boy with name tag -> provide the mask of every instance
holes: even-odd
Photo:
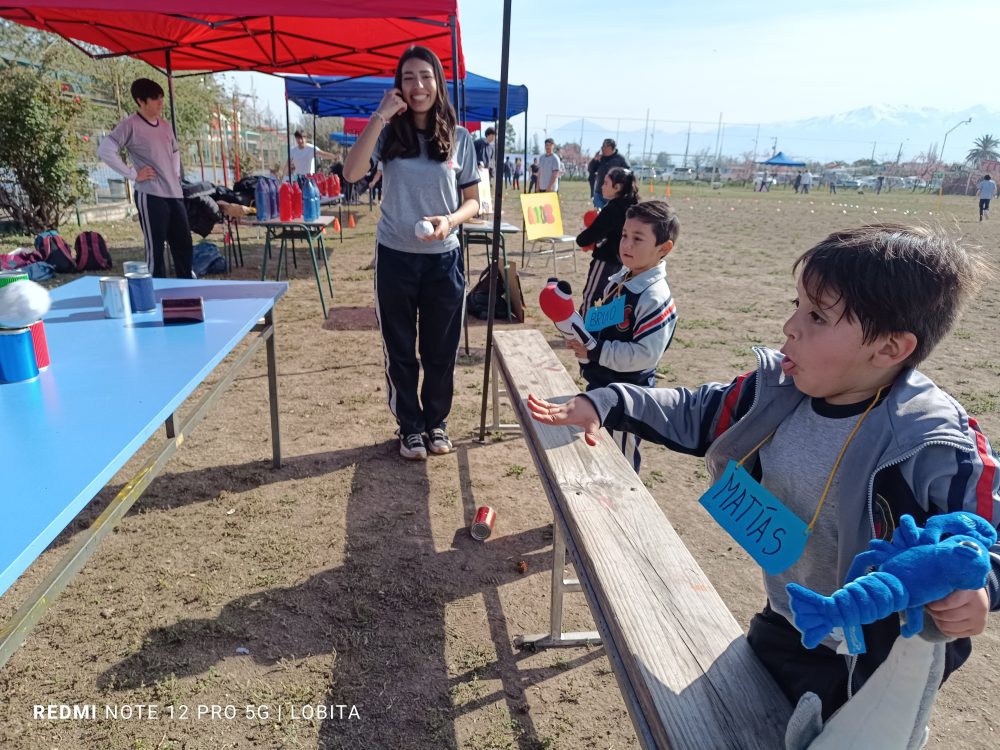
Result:
[[[615,383],[626,383],[647,387],[655,386],[655,368],[671,341],[677,318],[676,308],[668,284],[664,258],[671,252],[679,234],[679,219],[667,202],[653,200],[631,206],[626,212],[619,249],[623,268],[609,278],[603,294],[587,312],[585,326],[598,343],[591,351],[573,339],[567,343],[581,361],[581,373],[587,384],[588,391]],[[612,431],[612,436],[638,473],[641,460],[638,438],[631,431]]]
[[[725,385],[713,382],[696,389],[648,389],[620,384],[586,393],[560,406],[529,397],[533,417],[544,423],[579,425],[592,446],[600,427],[635,431],[641,438],[705,458],[713,483],[700,502],[763,568],[767,605],[750,623],[748,641],[793,705],[808,691],[820,696],[824,720],[846,702],[886,659],[901,630],[898,613],[863,628],[866,653],[849,654],[843,642],[828,638],[816,649],[806,649],[792,621],[786,586],[791,581],[828,596],[843,585],[851,562],[872,539],[890,540],[902,514],[911,514],[921,527],[930,516],[956,511],[973,512],[995,526],[1000,522],[1000,474],[997,457],[976,423],[955,400],[915,369],[949,330],[978,282],[982,265],[952,241],[925,230],[898,225],[866,226],[835,233],[799,257],[792,270],[800,270],[794,311],[784,325],[785,343],[780,352],[757,348],[758,368]],[[925,607],[936,628],[947,638],[944,679],[970,656],[972,636],[985,631],[988,613],[1000,610],[1000,544],[990,550],[991,571],[983,589],[955,592]]]

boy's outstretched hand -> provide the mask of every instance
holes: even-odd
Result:
[[[593,405],[588,398],[577,396],[563,404],[556,404],[540,399],[529,393],[527,404],[534,420],[547,424],[558,425],[569,425],[581,427],[584,431],[584,439],[587,444],[593,446],[597,444],[599,431],[601,427],[598,415]]]
[[[947,636],[956,637],[969,637],[981,634],[986,628],[989,611],[989,594],[984,588],[976,590],[958,590],[943,599],[927,604],[926,608],[940,631]]]

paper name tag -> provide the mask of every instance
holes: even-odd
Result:
[[[599,306],[594,306],[589,309],[585,321],[585,326],[588,331],[595,332],[611,326],[616,326],[622,323],[625,317],[625,295],[619,295],[612,302]]]
[[[700,498],[700,502],[725,531],[771,576],[790,568],[802,555],[808,538],[807,525],[770,492],[756,481],[735,461],[730,461],[722,477]]]

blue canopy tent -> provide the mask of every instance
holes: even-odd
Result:
[[[358,136],[344,133],[330,133],[329,136],[330,140],[340,145],[351,146],[356,142]]]
[[[755,162],[758,164],[779,167],[777,166],[790,167],[805,167],[806,163],[805,162],[789,158],[781,150],[773,156],[766,160]]]
[[[393,86],[393,77],[362,77],[356,78],[305,76],[286,76],[285,81],[287,99],[297,104],[303,111],[316,117],[368,117],[378,106],[386,90]],[[461,96],[456,99],[462,102],[459,120],[464,121],[500,121],[501,82],[466,71],[465,79],[461,79]],[[524,157],[525,172],[527,172],[527,129],[528,87],[508,84],[506,90],[506,117],[524,113],[525,150]]]

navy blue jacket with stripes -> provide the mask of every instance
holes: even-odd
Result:
[[[614,383],[628,383],[647,386],[655,384],[655,368],[671,341],[677,320],[677,311],[667,280],[665,261],[661,260],[656,266],[626,281],[629,269],[625,268],[610,277],[603,294],[609,305],[613,301],[619,286],[624,297],[625,317],[620,325],[608,327],[592,334],[597,340],[597,347],[588,353],[589,362],[581,365],[581,372],[590,387],[601,387]]]
[[[854,558],[873,538],[890,539],[902,513],[912,515],[920,526],[932,515],[963,510],[975,513],[997,526],[1000,522],[1000,461],[976,422],[961,405],[921,373],[910,368],[899,375],[881,404],[870,413],[843,459],[834,490],[837,494],[839,579],[843,581]],[[721,476],[730,460],[740,461],[807,397],[781,371],[782,354],[773,350],[757,348],[759,367],[727,384],[711,383],[695,389],[649,389],[617,384],[585,394],[594,405],[604,427],[634,433],[643,440],[667,446],[676,451],[705,457],[712,483]],[[869,651],[851,665],[862,680],[884,661],[899,632],[898,614],[863,628]],[[991,548],[991,570],[986,583],[991,611],[1000,611],[1000,546]],[[970,638],[960,638],[947,645],[945,677],[965,660],[971,651]],[[759,480],[760,464],[755,457],[753,466],[744,466]],[[789,624],[791,639],[799,636]]]

